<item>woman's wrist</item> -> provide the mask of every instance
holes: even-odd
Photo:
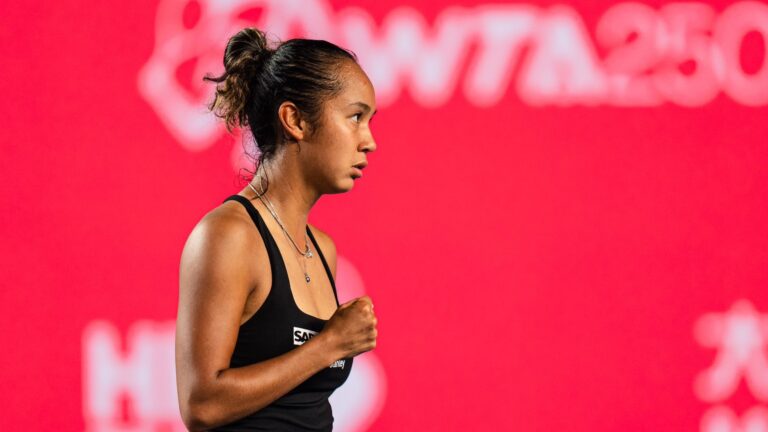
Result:
[[[330,332],[320,332],[307,343],[312,342],[315,344],[325,363],[329,366],[336,361],[344,357],[344,353],[338,348],[339,344],[337,342],[334,334]]]

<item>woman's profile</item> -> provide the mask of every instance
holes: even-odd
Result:
[[[239,127],[249,132],[258,147],[255,172],[246,187],[207,213],[191,231],[181,256],[179,298],[176,334],[176,373],[180,412],[189,430],[242,431],[332,431],[333,418],[328,396],[348,379],[355,356],[376,347],[376,321],[371,300],[367,295],[339,305],[336,290],[336,248],[330,236],[308,222],[309,213],[321,195],[349,192],[367,164],[368,153],[377,149],[369,125],[376,108],[373,86],[351,52],[323,40],[293,39],[271,46],[262,30],[247,27],[229,39],[224,56],[224,74],[204,79],[217,83],[211,110],[225,121],[228,128]]]

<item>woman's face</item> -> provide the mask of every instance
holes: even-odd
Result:
[[[305,161],[311,165],[310,172],[317,176],[312,183],[318,185],[320,193],[337,193],[349,191],[362,173],[354,165],[367,163],[367,153],[376,150],[376,145],[370,127],[371,118],[376,111],[374,89],[368,77],[356,63],[350,60],[340,66],[340,79],[344,86],[338,94],[326,101],[318,124],[307,141],[310,145],[305,147],[308,151]]]

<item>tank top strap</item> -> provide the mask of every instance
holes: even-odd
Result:
[[[319,246],[315,238],[308,225],[307,226],[307,232],[316,249],[325,269],[333,290],[337,305],[339,305],[339,302],[337,293],[334,279],[329,267]]]
[[[245,197],[238,195],[232,195],[225,199],[224,202],[232,200],[240,202],[244,207],[256,226],[264,241],[271,256],[272,253],[268,239],[272,238],[267,228],[265,223],[252,203]]]

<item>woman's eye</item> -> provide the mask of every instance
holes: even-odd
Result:
[[[358,113],[353,116],[353,118],[354,118],[356,122],[360,122],[362,115],[362,113]]]

